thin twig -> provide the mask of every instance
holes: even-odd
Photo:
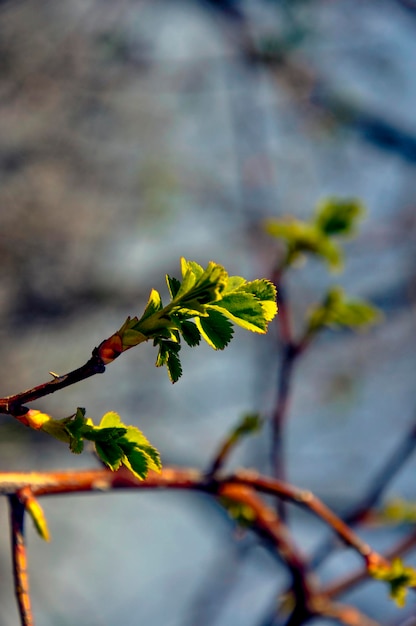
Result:
[[[416,423],[414,423],[409,430],[403,437],[400,443],[383,465],[370,484],[366,493],[363,498],[341,517],[347,524],[352,525],[360,522],[377,503],[388,486],[414,451],[416,444]],[[318,546],[310,561],[312,569],[316,569],[332,552],[336,546],[332,537]]]
[[[328,585],[322,592],[326,597],[331,598],[337,597],[349,591],[368,578],[368,574],[366,568],[361,568],[349,574],[343,578]],[[389,560],[396,558],[408,553],[412,549],[416,548],[416,531],[412,531],[409,535],[402,539],[385,552],[385,558]]]
[[[62,376],[53,375],[53,379],[23,392],[13,395],[0,398],[0,413],[12,415],[18,418],[26,413],[28,409],[22,405],[38,399],[97,374],[105,372],[105,367],[101,359],[98,355],[96,349],[92,352],[92,357],[82,366]]]
[[[293,338],[292,322],[286,294],[286,290],[281,267],[277,266],[273,273],[272,280],[278,290],[278,301],[279,313],[277,321],[281,346],[281,360],[278,373],[276,402],[271,416],[272,430],[271,462],[273,475],[278,479],[286,480],[284,440],[284,430],[286,423],[295,361],[298,354],[298,350]],[[280,516],[285,520],[286,512],[284,503],[280,499],[277,503],[277,509]]]
[[[259,475],[255,472],[245,470],[241,470],[225,480],[233,481],[250,486],[258,490],[278,497],[302,507],[308,509],[329,525],[340,538],[349,546],[355,549],[363,558],[367,559],[372,552],[372,550],[368,544],[361,540],[358,536],[349,526],[310,491],[298,488],[285,482]]]
[[[13,565],[14,585],[21,624],[21,626],[34,626],[33,617],[29,592],[29,587],[27,567],[27,556],[24,533],[24,523],[25,507],[17,495],[9,495],[11,532],[12,559]]]
[[[226,481],[218,486],[218,495],[246,505],[254,512],[255,516],[252,525],[252,529],[275,548],[280,558],[287,566],[292,576],[292,590],[295,597],[297,606],[301,607],[305,617],[310,611],[311,601],[315,591],[307,573],[304,559],[300,554],[287,528],[278,517],[274,510],[269,507],[255,492],[253,488],[244,485]]]

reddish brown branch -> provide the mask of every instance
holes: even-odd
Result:
[[[354,609],[333,604],[332,599],[369,575],[365,567],[345,580],[324,590],[318,590],[311,580],[304,557],[300,554],[285,526],[276,514],[256,493],[260,491],[309,510],[328,524],[346,544],[356,550],[364,559],[367,565],[371,559],[385,562],[385,558],[375,552],[364,542],[335,514],[311,493],[279,480],[262,476],[252,471],[242,470],[230,475],[212,478],[195,469],[164,468],[159,475],[151,471],[145,481],[138,480],[127,470],[123,468],[117,472],[101,469],[74,471],[24,473],[16,472],[0,473],[0,494],[8,495],[12,504],[15,543],[14,554],[16,587],[21,615],[31,614],[27,587],[26,562],[22,529],[24,506],[17,494],[29,486],[32,497],[87,492],[107,492],[120,489],[187,489],[201,491],[216,497],[223,497],[237,501],[250,507],[254,513],[252,528],[258,535],[272,545],[291,573],[293,582],[292,590],[296,598],[296,607],[289,623],[302,624],[315,615],[336,617],[342,623],[353,626],[375,626],[373,622]],[[389,556],[395,556],[416,544],[415,532]],[[22,626],[29,626],[34,622],[24,621],[22,616]]]
[[[368,573],[366,568],[360,568],[341,579],[327,586],[323,592],[326,597],[331,598],[337,597],[350,590],[368,578]],[[388,550],[385,555],[386,559],[392,560],[403,555],[416,548],[416,531],[413,531]]]
[[[94,375],[105,372],[105,367],[95,348],[89,361],[79,368],[61,376],[54,376],[52,380],[20,393],[2,398],[0,400],[0,413],[13,415],[17,417],[25,414],[28,410],[23,404],[31,402],[64,388],[79,382]]]
[[[292,576],[292,588],[298,608],[302,607],[302,611],[305,616],[310,614],[311,602],[315,591],[307,573],[304,559],[300,554],[291,537],[286,527],[271,508],[255,493],[254,489],[244,485],[231,482],[225,482],[218,486],[218,495],[246,505],[252,510],[255,516],[252,527],[260,536],[273,545],[283,562],[287,565]]]
[[[329,525],[340,538],[349,546],[353,548],[362,556],[367,559],[372,552],[372,550],[369,545],[361,540],[351,528],[320,500],[309,491],[300,489],[285,482],[259,475],[255,472],[243,470],[231,476],[228,480],[236,481],[241,484],[245,484],[265,493],[277,496],[282,499],[308,509]]]
[[[367,559],[372,552],[370,546],[361,540],[358,535],[322,502],[309,491],[300,489],[285,482],[263,476],[253,471],[242,470],[228,476],[212,479],[195,469],[164,468],[159,475],[151,471],[145,481],[137,480],[128,470],[122,468],[114,473],[105,469],[54,472],[18,473],[0,473],[0,493],[10,495],[26,486],[30,486],[33,497],[57,494],[102,491],[107,491],[115,489],[152,489],[159,488],[200,490],[217,495],[225,486],[242,485],[277,497],[308,509],[330,526],[346,544],[358,551],[360,555]]]
[[[9,495],[11,531],[12,560],[13,564],[14,585],[21,624],[23,626],[33,626],[34,624],[29,591],[29,587],[27,567],[27,555],[24,534],[24,523],[25,507],[17,495]]]
[[[380,626],[379,623],[365,615],[353,606],[336,603],[330,603],[323,606],[319,615],[326,618],[335,619],[346,626]]]

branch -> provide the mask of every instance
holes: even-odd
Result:
[[[254,512],[255,517],[250,528],[256,531],[258,535],[273,545],[282,560],[288,567],[292,576],[292,588],[298,609],[305,617],[311,615],[312,599],[316,592],[307,574],[304,558],[299,553],[286,527],[278,517],[274,510],[267,506],[255,492],[253,488],[224,479],[223,483],[218,486],[218,495],[246,505]]]
[[[252,471],[242,470],[237,472],[226,480],[233,481],[252,487],[257,490],[266,493],[277,496],[282,499],[304,508],[308,509],[330,526],[339,537],[343,540],[345,544],[356,550],[366,561],[373,552],[370,546],[359,538],[356,534],[349,526],[310,491],[301,489],[279,480],[262,476]]]
[[[323,592],[326,597],[331,598],[337,597],[349,591],[354,587],[368,578],[368,574],[366,568],[362,568],[355,571],[336,582],[333,583],[326,588]],[[405,554],[416,547],[416,531],[412,531],[409,535],[402,539],[394,546],[387,551],[384,557],[388,560],[392,560]]]
[[[282,355],[278,374],[277,387],[277,395],[272,417],[272,443],[271,456],[272,472],[277,479],[284,480],[285,476],[284,442],[283,435],[286,422],[295,362],[300,352],[294,341],[291,319],[282,270],[276,266],[272,278],[273,283],[279,286],[278,293],[278,300],[279,314],[277,318],[280,339],[282,344],[281,351]],[[279,500],[278,505],[278,511],[281,517],[285,520],[285,507]]]
[[[96,349],[93,350],[92,357],[84,365],[64,375],[60,376],[53,375],[53,379],[21,393],[5,397],[0,399],[0,413],[7,414],[14,416],[25,424],[24,416],[28,410],[24,405],[25,403],[32,402],[61,389],[79,382],[88,378],[96,374],[103,373],[105,369],[104,363],[98,354]]]
[[[279,480],[260,475],[255,471],[242,470],[221,478],[213,479],[208,478],[198,470],[188,468],[182,469],[164,468],[159,475],[150,471],[145,481],[137,479],[127,470],[122,468],[116,472],[101,469],[72,471],[25,473],[0,473],[0,494],[13,495],[17,490],[29,486],[34,497],[70,493],[109,491],[119,489],[153,489],[157,488],[198,490],[215,495],[225,495],[221,492],[227,487],[244,486],[275,496],[309,510],[329,525],[346,544],[354,549],[366,560],[374,553],[370,546],[359,538],[347,524],[309,491],[301,489]]]
[[[398,473],[413,452],[416,446],[416,423],[414,423],[408,432],[403,436],[402,440],[376,475],[368,488],[367,492],[360,501],[341,517],[348,524],[354,524],[362,520],[373,506],[377,503],[388,485]],[[311,560],[311,567],[315,569],[331,554],[335,546],[333,539],[331,538],[321,543],[316,550]]]
[[[11,538],[13,569],[15,593],[17,600],[21,626],[32,626],[34,625],[29,592],[29,588],[27,566],[27,556],[24,533],[24,522],[25,506],[20,500],[18,495],[14,494],[9,496],[11,531]]]

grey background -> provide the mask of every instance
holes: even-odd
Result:
[[[347,245],[347,263],[344,275],[332,278],[317,262],[291,273],[289,280],[295,319],[300,328],[303,311],[335,279],[353,295],[370,299],[384,310],[384,323],[367,335],[327,334],[306,355],[296,374],[287,439],[289,480],[312,490],[339,511],[364,492],[367,483],[414,419],[415,397],[415,105],[416,15],[411,3],[388,1],[365,3],[356,1],[240,2],[245,19],[233,19],[208,3],[177,1],[16,1],[0,4],[0,237],[1,395],[11,394],[47,380],[49,369],[63,374],[86,361],[92,348],[143,307],[151,286],[165,294],[164,273],[178,275],[180,255],[204,264],[212,259],[245,278],[269,276],[277,252],[275,244],[262,232],[261,219],[275,215],[309,216],[318,200],[329,194],[358,196],[369,209],[359,237]],[[285,573],[249,535],[236,542],[233,527],[213,503],[195,494],[149,493],[44,499],[53,541],[44,545],[29,527],[30,570],[36,622],[42,626],[140,624],[151,626],[260,625],[285,582]],[[164,371],[154,369],[155,350],[149,345],[127,353],[104,374],[36,403],[36,407],[62,418],[82,405],[97,421],[106,410],[117,410],[126,422],[138,425],[161,452],[164,463],[205,467],[227,430],[245,411],[258,410],[267,415],[273,404],[278,360],[273,331],[265,338],[238,331],[234,342],[221,354],[204,347],[183,351],[184,378],[173,387]],[[76,457],[57,444],[1,418],[0,469],[4,471],[91,466],[95,461],[87,455]],[[6,502],[0,501],[1,626],[18,623],[11,584]],[[399,615],[380,584],[368,584],[351,599],[382,623]],[[239,448],[230,465],[247,464],[268,472],[268,432]],[[288,61],[284,66],[249,61],[244,51],[247,33],[259,49],[281,45]],[[292,518],[297,540],[305,551],[311,550],[324,527],[299,513]],[[389,494],[414,499],[414,459],[393,483]],[[357,557],[344,555],[329,562],[322,575],[327,578],[358,565]],[[400,532],[365,531],[376,548],[389,544]]]

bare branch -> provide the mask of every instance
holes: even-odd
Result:
[[[24,533],[24,523],[25,507],[17,495],[9,495],[12,556],[15,594],[16,596],[21,626],[34,626],[33,617],[29,592],[29,587],[27,567],[27,556]]]

